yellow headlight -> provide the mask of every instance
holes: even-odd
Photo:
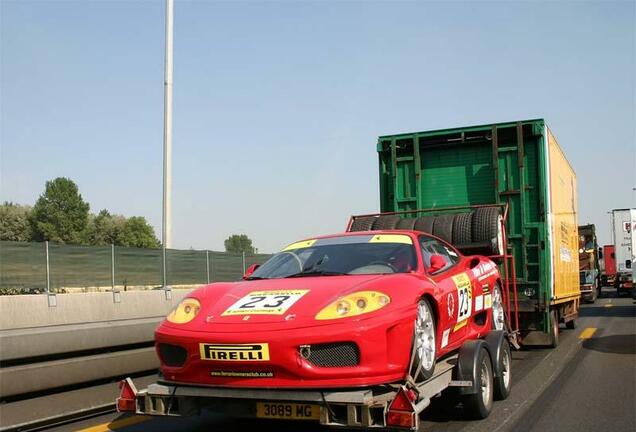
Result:
[[[355,316],[375,311],[385,306],[390,303],[390,297],[380,292],[372,291],[360,291],[340,298],[320,311],[314,318],[318,320],[325,320],[342,318]]]
[[[166,317],[167,321],[178,324],[182,324],[187,323],[191,321],[196,317],[200,310],[200,305],[199,301],[193,298],[186,298],[180,302],[178,306]]]

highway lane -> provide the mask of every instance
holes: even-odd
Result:
[[[615,432],[636,430],[634,411],[636,382],[634,377],[636,325],[636,307],[631,298],[616,298],[613,291],[607,290],[604,298],[599,299],[596,304],[582,307],[577,329],[573,330],[562,329],[560,346],[555,350],[536,349],[513,352],[513,391],[508,400],[495,403],[494,411],[489,418],[478,422],[462,420],[460,407],[450,408],[437,402],[422,414],[421,431],[432,430],[448,432],[551,431],[587,431],[611,429]],[[306,423],[235,419],[226,414],[207,414],[191,418],[155,418],[129,417],[112,414],[52,429],[58,431],[105,432],[111,430],[130,432],[151,431],[180,431],[191,432],[209,430],[256,430],[260,432],[297,431],[301,428],[306,432],[326,430],[315,424]]]

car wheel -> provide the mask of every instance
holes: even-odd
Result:
[[[417,310],[417,315],[415,320],[414,329],[413,346],[411,356],[411,367],[409,372],[416,382],[424,381],[432,377],[434,371],[436,358],[436,332],[435,319],[432,306],[428,300],[423,299],[418,303]]]
[[[472,220],[473,216],[471,211],[470,213],[460,213],[455,215],[453,223],[453,228],[452,233],[453,239],[452,244],[456,245],[460,245],[469,244],[472,242]]]
[[[450,243],[454,242],[453,241],[453,226],[455,215],[442,215],[436,217],[433,226],[433,235],[434,235]]]
[[[559,327],[558,316],[557,311],[553,309],[550,312],[551,329],[550,334],[550,341],[549,346],[553,348],[557,348],[559,341]]]
[[[430,234],[432,234],[433,230],[433,224],[435,220],[435,216],[425,216],[417,218],[414,227],[415,230]]]
[[[492,329],[497,330],[505,330],[505,316],[503,302],[503,298],[500,286],[497,284],[495,284],[492,294]]]
[[[387,215],[385,216],[381,216],[376,219],[373,225],[373,230],[389,230],[395,228],[400,219],[399,215]]]
[[[363,217],[355,218],[351,226],[350,231],[366,231],[371,230],[374,223],[377,218],[373,216]]]
[[[499,363],[500,376],[494,378],[494,396],[495,400],[505,400],[509,396],[511,389],[511,369],[512,359],[510,346],[508,342],[504,339],[501,347],[500,358],[498,359]]]
[[[479,353],[478,364],[475,379],[478,385],[477,393],[464,396],[464,408],[466,413],[470,418],[477,419],[483,419],[489,416],[492,409],[493,401],[493,374],[491,361],[488,353],[485,348],[481,348]]]

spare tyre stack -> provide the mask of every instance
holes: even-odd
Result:
[[[402,217],[396,214],[386,215],[355,217],[349,231],[388,230],[399,229],[420,231],[431,234],[446,241],[465,253],[491,255],[503,255],[503,235],[501,227],[502,218],[499,207],[481,207],[467,212],[438,215],[439,216]]]

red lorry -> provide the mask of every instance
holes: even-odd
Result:
[[[616,274],[615,245],[604,245],[602,252],[602,258],[603,266],[601,278],[603,286],[613,286],[615,282]]]

